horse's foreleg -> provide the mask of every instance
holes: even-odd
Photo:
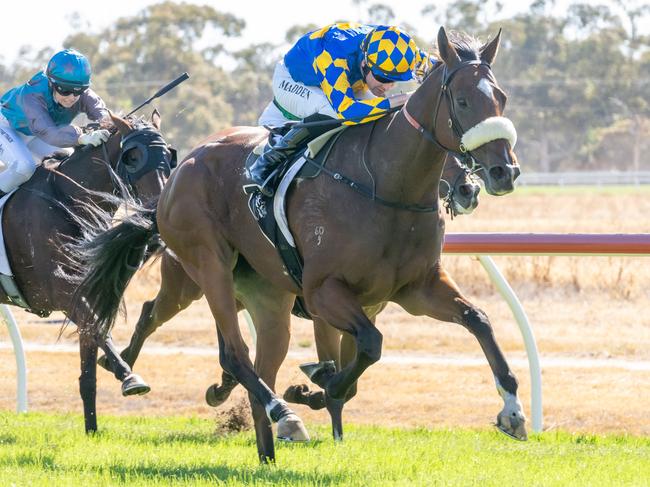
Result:
[[[96,401],[96,372],[97,366],[96,362],[97,356],[97,343],[93,334],[83,329],[79,329],[80,364],[81,370],[81,374],[79,378],[79,384],[80,394],[83,404],[85,427],[86,433],[97,432]]]
[[[485,313],[475,306],[464,297],[453,280],[439,264],[429,272],[426,278],[404,288],[394,300],[408,312],[414,315],[426,315],[442,321],[458,323],[462,325],[476,337],[494,374],[497,390],[503,399],[505,404],[497,419],[497,427],[510,436],[523,440],[527,438],[523,409],[517,395],[518,383],[495,339],[492,327]]]
[[[121,353],[121,357],[132,367],[137,359],[145,341],[158,327],[170,320],[177,314],[188,307],[191,303],[202,296],[202,292],[195,282],[188,276],[179,262],[166,251],[161,258],[161,283],[159,291],[155,299],[144,303],[132,337],[129,344]]]
[[[309,308],[316,315],[334,327],[350,334],[354,337],[356,351],[353,359],[344,369],[332,376],[323,378],[319,385],[325,386],[326,393],[333,399],[344,399],[348,391],[367,367],[380,359],[382,346],[382,335],[366,315],[354,295],[346,284],[335,278],[329,278],[324,281],[316,288],[305,290]]]
[[[105,354],[104,357],[108,364],[108,368],[113,371],[115,376],[122,384],[122,395],[125,396],[147,394],[150,390],[150,386],[137,374],[133,373],[130,366],[123,359],[118,352],[110,336],[106,340],[100,341],[99,345]]]

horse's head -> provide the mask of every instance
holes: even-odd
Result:
[[[456,216],[459,214],[471,214],[478,205],[478,197],[480,190],[480,186],[477,179],[469,169],[455,156],[448,154],[445,163],[439,187],[439,195],[452,216]]]
[[[433,140],[438,146],[451,152],[467,162],[480,167],[479,175],[484,180],[488,193],[498,195],[505,194],[514,190],[514,181],[521,172],[513,150],[516,140],[516,132],[511,121],[502,116],[507,97],[499,86],[490,68],[496,56],[500,40],[500,31],[494,39],[482,46],[475,39],[462,34],[454,33],[448,37],[445,29],[441,27],[438,36],[438,52],[442,65],[436,68],[418,91],[429,89],[430,83],[439,83],[439,96],[435,103]]]
[[[176,164],[176,151],[165,141],[160,132],[161,118],[158,112],[154,110],[150,121],[138,118],[124,119],[111,114],[111,120],[117,131],[107,143],[109,147],[109,158],[113,169],[120,178],[121,182],[139,199],[144,203],[159,195],[172,169]]]

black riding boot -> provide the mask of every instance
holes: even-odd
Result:
[[[248,178],[251,184],[245,187],[247,192],[259,188],[260,192],[267,196],[273,196],[275,190],[268,185],[275,170],[300,148],[303,147],[310,135],[310,131],[304,127],[292,128],[279,140],[272,146],[268,142],[262,155],[252,164],[247,173]]]

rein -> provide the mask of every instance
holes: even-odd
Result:
[[[440,179],[440,183],[444,183],[447,187],[447,194],[442,198],[444,207],[447,214],[449,214],[452,221],[456,214],[454,207],[455,200],[454,195],[456,186],[459,180],[464,176],[474,176],[479,169],[470,168],[463,164],[462,167],[463,171],[458,174],[455,178],[451,184],[447,180],[443,178]]]
[[[443,65],[443,78],[434,113],[434,131],[429,131],[410,114],[407,108],[408,101],[400,110],[409,124],[414,128],[427,140],[443,151],[453,154],[465,165],[473,170],[476,165],[475,159],[471,152],[462,144],[463,130],[453,108],[453,97],[449,88],[451,82],[454,76],[462,69],[469,66],[486,66],[491,69],[490,65],[480,60],[463,61],[452,70],[448,72],[446,65]],[[443,97],[447,100],[449,114],[448,125],[454,132],[461,141],[459,145],[459,152],[445,146],[438,140],[435,134],[435,125]]]
[[[438,207],[437,202],[432,206],[408,205],[384,199],[376,195],[375,191],[362,184],[358,183],[339,172],[332,171],[314,161],[306,157],[306,161],[320,168],[326,174],[334,180],[345,184],[365,197],[384,206],[396,209],[422,213],[431,212],[438,212]]]
[[[434,128],[442,102],[443,96],[447,101],[449,117],[448,124],[460,140],[458,152],[443,145],[437,138],[434,131],[429,131],[416,120],[408,111],[407,106],[408,102],[402,106],[389,109],[387,113],[398,111],[403,114],[408,123],[418,131],[422,136],[441,150],[454,155],[460,160],[470,173],[475,173],[483,169],[470,150],[468,150],[462,142],[464,132],[453,108],[453,97],[449,88],[451,82],[455,75],[462,69],[469,66],[486,66],[491,69],[490,65],[481,60],[471,60],[462,62],[451,71],[447,71],[447,66],[443,65],[443,78],[434,113]],[[433,212],[438,211],[437,197],[434,206],[409,205],[384,199],[376,195],[375,190],[355,181],[341,173],[332,171],[307,158],[308,162],[321,168],[322,171],[336,181],[341,182],[345,184],[362,195],[384,206],[396,209],[417,212]],[[356,121],[353,119],[347,120],[331,120],[311,122],[302,122],[294,126],[308,127],[328,125],[339,125],[347,121]],[[453,188],[446,180],[445,182],[449,187],[448,195],[444,200],[447,212],[453,213],[450,208],[453,203]],[[372,136],[372,132],[367,142],[369,143]],[[377,120],[371,122],[376,124]]]

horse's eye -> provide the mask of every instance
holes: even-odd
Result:
[[[458,98],[457,100],[457,104],[462,108],[467,108],[468,106],[467,100],[464,98]]]

